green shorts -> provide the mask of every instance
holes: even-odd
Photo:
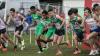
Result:
[[[46,32],[45,37],[49,38],[49,39],[54,35],[55,31],[55,29],[48,29],[47,34]]]
[[[35,34],[36,36],[40,36],[42,34],[43,30],[44,27],[36,27]]]

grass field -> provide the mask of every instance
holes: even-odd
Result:
[[[25,41],[25,44],[26,48],[22,51],[18,48],[16,52],[14,52],[13,47],[13,46],[9,44],[8,49],[8,51],[6,52],[2,52],[0,49],[0,56],[56,56],[55,53],[56,53],[55,48],[54,46],[50,46],[49,49],[40,54],[36,53],[38,52],[38,48],[34,43],[34,38],[35,38],[33,34],[32,39],[32,44],[30,44],[29,39],[29,35],[25,34],[23,34],[23,37]],[[67,46],[65,45],[61,45],[61,47],[63,55],[60,56],[88,56],[89,51],[87,51],[83,49],[82,48],[82,53],[78,55],[74,55],[72,54],[73,50],[73,48],[67,48]],[[12,40],[13,38],[13,34],[9,34],[9,35],[11,38]],[[100,56],[100,55],[96,55],[96,56]]]

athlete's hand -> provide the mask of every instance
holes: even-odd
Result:
[[[33,23],[33,26],[36,26],[37,24],[37,22],[35,20]]]
[[[48,29],[46,26],[44,29],[44,31]]]
[[[10,24],[5,22],[4,21],[5,25],[9,25]]]

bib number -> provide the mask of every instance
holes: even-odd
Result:
[[[79,27],[79,23],[77,22],[75,22],[74,28],[77,29],[81,28]]]

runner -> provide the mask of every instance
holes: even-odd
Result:
[[[3,48],[2,51],[7,51],[7,46],[5,45],[8,40],[9,42],[10,43],[13,45],[14,45],[13,41],[10,40],[7,34],[6,30],[6,26],[3,20],[0,18],[0,48],[4,47]]]
[[[94,10],[94,16],[91,16],[91,10],[88,8],[87,7],[85,11],[87,14],[86,21],[90,27],[91,31],[91,32],[88,36],[86,40],[91,40],[92,38],[91,49],[89,56],[90,55],[95,55],[99,54],[97,47],[98,45],[97,40],[98,42],[98,37],[97,39],[99,32],[100,34],[100,23],[99,19],[100,13],[100,7],[98,5]],[[89,17],[89,15],[90,15],[90,16]],[[90,18],[90,19],[89,20],[89,18]],[[94,37],[95,37],[95,38],[94,39]]]
[[[30,9],[32,18],[33,26],[36,26],[41,18],[41,17],[37,12],[37,8],[36,10],[35,6],[31,6]]]
[[[48,17],[48,12],[44,10],[42,13],[42,18],[38,24],[37,23],[35,33],[36,37],[36,41],[38,46],[40,50],[38,53],[42,53],[43,51],[41,44],[41,42],[45,43],[46,45],[47,41],[46,43],[42,38],[41,40],[41,36],[44,30],[46,30],[45,27],[45,26],[49,23],[45,21],[48,19],[47,15]]]
[[[15,30],[14,34],[15,36],[18,40],[19,45],[21,48],[22,51],[23,49],[25,46],[24,47],[24,42],[22,38],[21,37],[21,33],[23,29],[23,25],[25,18],[20,14],[16,12],[14,8],[11,8],[10,11],[10,13],[7,24],[10,24],[8,23],[12,20],[14,22],[15,26]],[[16,50],[17,46],[17,40],[15,40],[16,45],[15,45],[14,49]]]
[[[75,50],[73,54],[77,54],[81,53],[81,52],[78,46],[78,42],[82,42],[84,37],[83,36],[83,30],[80,23],[79,24],[80,20],[82,22],[80,17],[77,16],[74,9],[72,8],[68,11],[69,19],[70,17],[69,21],[69,25],[70,23],[73,31],[73,37],[74,35],[73,39],[75,44]]]
[[[64,35],[65,35],[65,30],[64,26],[65,22],[64,19],[59,16],[55,14],[54,14],[53,10],[50,10],[49,13],[50,16],[52,16],[53,23],[55,27],[54,32],[55,32],[54,35],[55,33],[53,40],[53,42],[57,49],[57,53],[56,54],[57,56],[62,54],[60,47],[60,45]]]
[[[53,40],[53,38],[50,38],[54,35],[55,31],[55,27],[53,23],[54,18],[50,15],[51,11],[48,11],[47,18],[46,20],[45,18],[45,22],[46,24],[42,34],[43,35],[45,36],[45,40],[41,39],[43,40],[40,42],[45,42],[45,47],[44,45],[43,50],[47,49],[46,50],[48,49],[48,42],[52,42]]]

